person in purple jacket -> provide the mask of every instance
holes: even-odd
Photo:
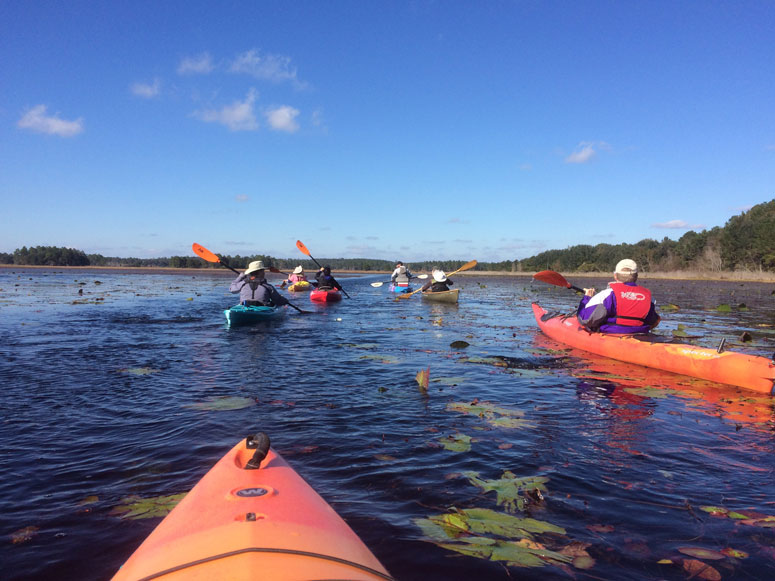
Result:
[[[617,263],[614,273],[614,282],[609,283],[606,289],[598,293],[592,288],[584,288],[585,295],[581,300],[577,313],[578,321],[589,330],[607,333],[624,334],[647,333],[659,324],[660,319],[649,290],[637,284],[638,272],[637,264],[632,259],[624,259]]]

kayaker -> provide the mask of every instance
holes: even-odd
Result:
[[[427,281],[422,287],[422,292],[428,291],[429,288],[431,292],[442,292],[451,290],[449,287],[455,283],[447,278],[443,270],[434,267],[432,271],[432,278]]]
[[[283,283],[282,282],[283,287],[287,284],[291,285],[298,282],[307,282],[308,280],[306,275],[303,270],[303,266],[299,265],[293,271]]]
[[[400,285],[404,286],[408,285],[413,275],[404,265],[401,261],[396,262],[396,267],[391,276],[391,282],[395,285]]]
[[[240,304],[247,306],[282,306],[290,302],[284,297],[271,285],[265,280],[265,268],[261,260],[251,262],[245,272],[239,275],[231,284],[229,289],[231,293],[240,293]]]
[[[341,286],[331,274],[331,270],[329,265],[326,265],[317,272],[315,276],[319,290],[329,290],[333,289],[342,290]]]
[[[638,270],[636,262],[630,259],[623,259],[617,263],[614,273],[614,282],[608,283],[608,288],[598,293],[592,288],[585,288],[577,313],[577,318],[583,326],[592,331],[621,334],[646,333],[658,325],[660,318],[656,311],[656,307],[649,290],[637,284]]]

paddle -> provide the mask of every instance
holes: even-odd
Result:
[[[456,270],[446,275],[448,277],[449,277],[459,272],[471,269],[477,265],[477,260],[472,260],[462,266]],[[395,300],[405,299],[409,298],[416,293],[422,290],[422,287],[410,293],[402,294],[397,296]]]
[[[584,289],[575,286],[568,282],[560,273],[550,270],[546,270],[535,273],[533,276],[534,279],[553,285],[567,288],[584,294]]]
[[[317,260],[312,256],[310,252],[304,244],[299,240],[297,240],[296,246],[302,253],[306,255],[313,260],[318,267],[322,269],[323,268]],[[351,298],[343,288],[340,289],[348,299]]]
[[[197,243],[193,243],[192,248],[195,253],[205,260],[212,263],[220,264],[239,275],[241,273],[223,261],[215,254]],[[303,310],[289,302],[287,304],[302,314],[310,314],[313,312]]]
[[[382,285],[392,283],[392,281],[388,281],[386,282],[374,282],[369,284],[373,287],[378,288],[382,286]],[[427,279],[429,275],[425,274],[421,274],[421,275],[414,276],[411,278],[423,279]]]

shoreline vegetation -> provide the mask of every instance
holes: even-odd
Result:
[[[551,270],[579,278],[599,278],[610,277],[616,263],[623,258],[630,258],[639,265],[642,280],[653,279],[743,281],[775,282],[775,199],[755,206],[728,220],[724,227],[716,227],[699,233],[689,230],[676,241],[666,237],[660,241],[647,238],[636,243],[578,245],[545,251],[530,257],[496,262],[480,260],[475,268],[460,274],[464,276],[529,276],[538,271]],[[219,267],[205,262],[193,252],[187,255],[154,258],[110,257],[65,247],[39,246],[29,248],[25,246],[10,253],[0,252],[0,262],[3,268],[40,267],[51,268],[104,268],[127,272],[216,272]],[[321,262],[299,258],[282,258],[256,254],[249,256],[218,255],[220,262],[242,272],[251,261],[261,260],[266,266],[289,273],[299,264],[308,272],[316,272]],[[393,271],[395,261],[369,258],[321,258],[322,264],[326,264],[339,274],[385,274]],[[413,260],[406,263],[414,273],[429,272],[436,268],[452,273],[468,260]]]
[[[145,266],[141,267],[121,266],[61,266],[0,264],[0,269],[9,270],[25,270],[82,271],[98,271],[131,274],[165,274],[180,275],[203,274],[230,277],[235,276],[233,272],[225,268],[204,267],[199,268]],[[639,280],[644,281],[657,279],[678,280],[698,280],[775,283],[775,272],[757,271],[717,271],[677,270],[666,272],[641,272]],[[531,278],[535,271],[471,270],[455,274],[456,277],[490,276],[524,278]],[[603,272],[571,272],[561,271],[566,278],[612,278],[612,274]],[[336,272],[341,276],[354,275],[390,275],[392,271],[376,270],[347,270],[343,269]]]

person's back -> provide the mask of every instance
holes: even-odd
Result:
[[[325,266],[317,273],[315,277],[317,281],[318,285],[318,289],[323,290],[341,289],[341,286],[331,274],[329,266]]]
[[[396,267],[391,276],[391,280],[394,284],[404,286],[408,285],[412,276],[410,271],[405,267],[401,261],[398,261]]]
[[[447,278],[444,272],[439,269],[434,268],[432,272],[432,278],[422,286],[422,291],[433,292],[442,292],[450,290],[449,286],[455,284],[451,280]]]
[[[614,282],[608,284],[608,288],[596,294],[594,288],[584,289],[585,295],[580,302],[577,314],[578,321],[589,330],[612,334],[626,334],[647,333],[658,324],[660,319],[649,290],[637,284],[638,272],[637,264],[632,260],[624,259],[617,264],[614,274]]]

